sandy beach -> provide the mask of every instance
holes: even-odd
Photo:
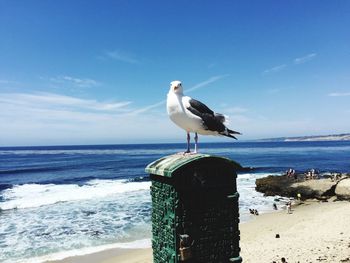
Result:
[[[77,263],[75,262],[84,263],[124,263],[147,263],[152,262],[152,251],[149,247],[148,249],[113,249],[107,250],[100,252],[81,256],[71,257],[61,260],[53,261],[49,261],[46,263]]]
[[[330,202],[308,201],[300,205],[294,206],[291,214],[287,214],[285,210],[277,212],[253,216],[249,222],[240,224],[241,238],[240,246],[243,262],[280,262],[283,256],[289,263],[294,262],[350,262],[350,203],[345,201]],[[55,261],[55,263],[91,262],[102,263],[141,263],[152,262],[152,249],[113,249],[89,255],[68,258],[60,261]],[[280,238],[275,238],[277,233]]]
[[[285,212],[265,214],[248,223],[240,225],[241,233],[241,255],[245,262],[281,262],[282,256],[289,262],[350,262],[350,202],[316,202],[307,202],[304,204],[293,208],[291,215]],[[279,234],[280,238],[276,238],[276,234]]]

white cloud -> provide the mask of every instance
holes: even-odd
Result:
[[[135,56],[129,53],[119,50],[115,50],[113,51],[109,51],[105,52],[105,54],[101,57],[104,58],[108,58],[132,64],[137,64],[141,62],[139,60],[135,58]]]
[[[156,113],[148,114],[129,115],[124,113],[130,112],[129,106],[130,102],[126,101],[118,102],[106,102],[94,100],[89,100],[57,94],[47,93],[37,93],[33,94],[25,93],[0,93],[0,123],[7,123],[0,130],[0,145],[28,145],[71,144],[107,143],[130,142],[139,139],[140,143],[142,139],[153,138],[153,140],[169,138],[182,131],[174,129],[169,129],[169,120]]]
[[[335,97],[341,97],[350,96],[350,92],[335,92],[333,93],[329,93],[328,96]]]
[[[23,107],[33,109],[67,109],[85,111],[89,110],[96,111],[120,111],[125,110],[125,107],[132,103],[128,101],[122,102],[101,102],[94,100],[88,100],[69,96],[50,93],[2,93],[0,96],[0,106],[9,105],[14,105],[18,107]]]
[[[294,64],[301,64],[305,63],[314,59],[317,55],[316,53],[311,53],[307,55],[302,57],[296,58],[294,60]]]
[[[165,104],[166,102],[166,100],[162,100],[162,101],[146,106],[139,109],[137,109],[128,113],[129,114],[133,115],[137,114],[144,113],[152,109],[157,108]]]
[[[67,144],[88,144],[111,143],[131,143],[139,138],[139,142],[147,138],[160,139],[169,136],[168,139],[176,133],[170,131],[162,135],[160,131],[168,130],[169,122],[167,118],[158,118],[153,115],[140,115],[128,116],[114,112],[98,111],[91,112],[68,109],[36,108],[27,107],[26,105],[13,105],[7,104],[0,107],[5,110],[0,112],[0,121],[7,124],[0,131],[0,145],[44,145]]]
[[[265,75],[273,73],[277,73],[277,72],[281,71],[287,67],[287,65],[285,64],[281,64],[283,65],[280,65],[264,70],[262,74]]]
[[[87,78],[78,78],[70,76],[64,75],[62,76],[54,77],[49,79],[50,81],[54,83],[59,84],[71,85],[75,87],[86,88],[88,88],[98,86],[101,84],[95,80]]]
[[[18,84],[18,82],[17,81],[13,81],[4,79],[0,79],[0,84]]]
[[[186,90],[187,93],[191,92],[206,86],[217,81],[221,79],[229,76],[229,74],[224,74],[226,75],[222,75],[214,76],[210,78],[209,79],[199,83],[190,88]]]

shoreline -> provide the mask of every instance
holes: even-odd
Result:
[[[141,263],[147,263],[152,262],[152,248],[114,248],[113,249],[109,249],[94,253],[84,255],[68,257],[61,260],[53,260],[45,261],[45,263],[74,263],[78,262],[85,263],[112,263],[116,262]]]
[[[286,258],[287,262],[350,262],[350,224],[348,223],[350,218],[350,201],[323,202],[311,200],[303,202],[299,205],[293,206],[291,215],[284,210],[262,214],[258,216],[253,216],[251,220],[240,224],[240,245],[241,251],[240,255],[243,259],[243,263],[255,263],[258,257],[260,262],[281,262],[282,257]],[[46,261],[46,263],[71,263],[75,262],[100,263],[145,263],[152,262],[152,248],[138,249],[122,249],[116,248],[86,255],[66,258],[62,260],[52,261]],[[276,238],[276,234],[279,234],[280,238]]]

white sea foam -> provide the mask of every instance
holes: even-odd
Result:
[[[254,174],[246,173],[244,174],[238,174],[237,179],[251,179],[253,175]]]
[[[28,208],[37,207],[63,202],[102,198],[106,197],[110,195],[143,190],[146,190],[150,188],[150,182],[129,182],[126,180],[93,180],[82,186],[74,184],[64,184],[60,185],[50,184],[33,184],[17,185],[10,189],[6,189],[2,194],[3,202],[0,202],[0,206],[1,210]]]
[[[96,198],[71,202],[60,202],[55,204],[27,209],[9,210],[4,213],[5,217],[0,216],[0,238],[0,262],[10,263],[19,261],[28,262],[28,258],[50,255],[49,258],[45,258],[41,261],[63,257],[86,254],[115,247],[128,248],[147,247],[146,242],[140,241],[150,238],[151,228],[150,222],[151,198],[148,190],[139,190],[110,195],[102,198]],[[37,258],[30,262],[40,262]]]
[[[254,184],[256,179],[259,178],[265,177],[271,175],[277,176],[282,174],[280,173],[274,173],[270,172],[272,173],[241,173],[237,175],[237,180],[239,181],[244,180],[248,180],[252,183]]]
[[[249,212],[249,208],[253,209],[257,209],[260,213],[264,213],[273,211],[274,197],[270,196],[271,197],[266,197],[261,193],[257,192],[255,189],[255,179],[260,178],[270,175],[280,175],[280,173],[243,173],[238,175],[237,180],[237,186],[239,194],[240,218],[241,222],[245,222],[251,219],[251,216]]]

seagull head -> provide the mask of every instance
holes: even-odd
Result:
[[[170,84],[170,91],[168,92],[172,92],[176,94],[183,94],[183,92],[182,83],[179,81],[172,81]]]

